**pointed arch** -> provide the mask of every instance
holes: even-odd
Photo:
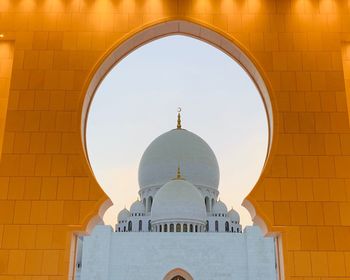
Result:
[[[219,224],[217,219],[215,222],[215,232],[218,232],[219,230]]]
[[[188,272],[183,269],[179,268],[175,268],[168,272],[163,279],[164,280],[171,280],[173,279],[177,276],[184,278],[186,280],[193,280],[193,278]]]
[[[209,212],[210,212],[210,207],[211,209],[210,204],[210,200],[208,196],[205,197],[205,201],[206,211]]]

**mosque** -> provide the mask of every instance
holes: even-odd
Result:
[[[239,214],[233,209],[228,210],[225,204],[218,198],[219,194],[218,188],[220,175],[218,162],[213,151],[205,141],[194,133],[182,128],[180,111],[178,112],[177,127],[159,136],[146,149],[141,159],[139,167],[139,199],[132,204],[129,210],[125,208],[118,214],[115,232],[110,226],[98,225],[90,235],[81,239],[77,256],[77,279],[86,280],[94,279],[107,280],[117,279],[124,280],[144,279],[161,280],[223,280],[242,279],[251,280],[256,279],[273,280],[277,279],[277,270],[274,239],[270,237],[264,237],[257,226],[248,226],[242,231]]]

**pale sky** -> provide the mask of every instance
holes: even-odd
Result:
[[[89,159],[96,178],[114,204],[106,213],[104,217],[105,223],[115,226],[117,213],[125,206],[129,208],[131,204],[138,196],[138,165],[144,151],[151,142],[161,134],[176,127],[177,108],[182,106],[182,126],[203,138],[213,150],[216,155],[220,169],[219,197],[230,210],[232,206],[241,214],[241,222],[243,226],[251,224],[251,218],[248,212],[241,204],[245,197],[249,193],[260,176],[266,157],[268,141],[268,124],[263,102],[254,84],[246,73],[235,61],[219,50],[196,39],[178,35],[164,38],[149,43],[130,54],[114,67],[101,84],[92,102],[87,124],[87,146]]]

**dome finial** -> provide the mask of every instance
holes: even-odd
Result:
[[[176,178],[179,179],[181,178],[181,175],[180,166],[179,164],[177,170],[177,174]]]
[[[177,171],[176,178],[175,176],[174,180],[183,180],[185,179],[181,176],[180,163],[178,163]]]
[[[177,112],[178,110],[177,121],[177,129],[181,129],[181,117],[180,113],[182,109],[180,108],[182,107],[178,107]]]

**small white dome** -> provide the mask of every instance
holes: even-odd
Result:
[[[232,208],[228,213],[228,215],[231,221],[235,221],[239,222],[240,220],[240,218],[239,213]]]
[[[138,200],[136,201],[131,205],[130,209],[130,213],[132,214],[139,213],[143,213],[141,214],[145,213],[145,208],[142,202]]]
[[[206,210],[203,198],[200,192],[194,185],[187,181],[180,179],[176,179],[167,183],[159,189],[155,196],[151,211],[151,218],[152,222],[176,222],[187,221],[201,223],[205,223],[207,217]]]
[[[219,182],[219,168],[217,160],[214,153],[208,144],[201,138],[195,134],[184,129],[174,129],[159,136],[148,146],[143,155],[140,162],[138,171],[139,183],[140,188],[158,186],[162,186],[175,176],[174,172],[180,163],[183,174],[187,181],[197,186],[202,186],[217,189]]]
[[[221,200],[217,201],[214,205],[212,210],[213,214],[227,214],[227,208],[225,204],[221,201],[219,201]]]
[[[119,212],[119,213],[117,217],[118,221],[118,222],[123,220],[127,220],[130,216],[130,212],[125,208],[123,209]]]

